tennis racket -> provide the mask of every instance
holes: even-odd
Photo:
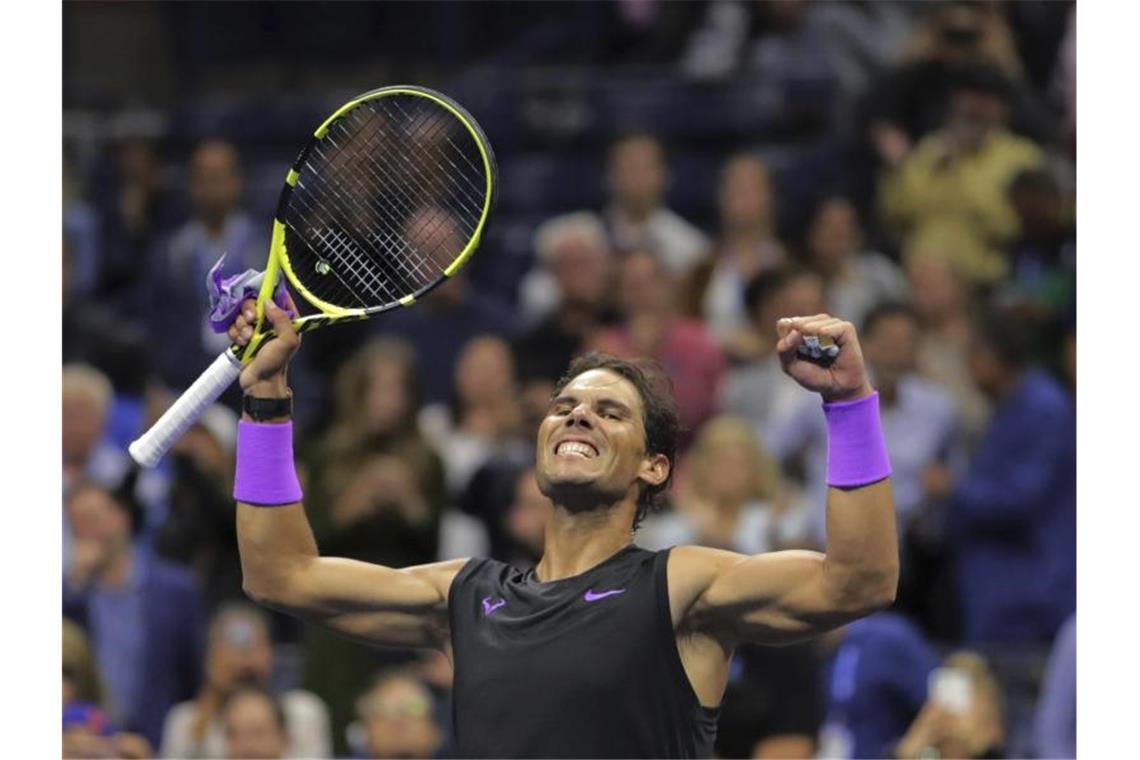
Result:
[[[319,126],[289,171],[275,211],[267,265],[257,298],[257,325],[247,347],[234,345],[222,353],[149,430],[128,447],[133,460],[144,466],[154,466],[173,444],[238,377],[241,370],[274,335],[264,319],[264,303],[272,297],[282,274],[301,312],[292,323],[299,334],[337,322],[364,319],[394,308],[409,306],[460,270],[477,248],[492,208],[497,182],[497,166],[490,143],[473,117],[456,102],[439,92],[416,86],[390,86],[367,92],[344,104]]]

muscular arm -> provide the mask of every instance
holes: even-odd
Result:
[[[308,619],[367,644],[445,648],[449,638],[446,606],[450,585],[465,559],[399,569],[341,558],[321,557],[302,503],[267,507],[238,503],[237,532],[243,575],[243,590],[257,602]],[[287,363],[301,342],[288,317],[269,302],[265,313],[278,337],[267,344],[242,372],[240,381],[244,392],[263,398],[282,397],[289,393],[285,375]],[[252,300],[246,301],[229,334],[240,345],[248,341],[255,320]]]
[[[320,557],[301,503],[269,508],[238,504],[237,529],[245,592],[257,602],[320,624],[367,644],[442,648],[448,640],[446,601],[451,582],[467,560],[457,560],[398,569],[342,558]]]
[[[675,550],[676,573],[670,576],[679,580],[674,598],[690,629],[709,633],[728,646],[738,642],[783,643],[813,636],[866,615],[893,602],[899,577],[896,520],[890,483],[888,478],[857,488],[829,488],[827,502],[827,552],[786,551],[750,556],[702,547],[681,547]],[[871,394],[854,328],[850,324],[821,314],[816,317],[781,320],[779,348],[786,372],[807,388],[821,392],[825,400],[854,400]],[[831,337],[842,349],[833,367],[825,368],[796,357],[795,348],[806,334]]]

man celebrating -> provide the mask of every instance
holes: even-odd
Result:
[[[267,304],[267,317],[278,335],[240,375],[247,410],[239,429],[235,493],[245,592],[264,604],[297,614],[362,642],[377,645],[440,648],[453,662],[456,754],[467,757],[710,757],[733,648],[741,642],[781,643],[817,635],[888,605],[894,598],[898,571],[895,518],[878,409],[853,325],[825,315],[779,320],[777,349],[789,376],[822,396],[829,427],[827,553],[788,551],[751,556],[690,545],[652,553],[632,544],[632,529],[667,486],[673,471],[678,426],[676,404],[639,366],[597,353],[578,358],[558,386],[537,436],[536,473],[540,489],[554,504],[539,565],[525,572],[488,559],[462,559],[398,569],[319,555],[303,509],[293,459],[286,366],[300,342],[283,310]],[[800,355],[807,338],[830,338],[840,349],[828,367]],[[229,333],[238,343],[248,341],[254,306],[249,300]]]

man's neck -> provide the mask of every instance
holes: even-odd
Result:
[[[544,554],[535,569],[540,581],[547,582],[560,580],[578,575],[594,567],[612,556],[632,542],[630,527],[632,515],[620,505],[585,512],[572,513],[561,507],[556,507],[546,527]]]
[[[657,210],[657,206],[647,207],[634,207],[617,205],[615,207],[617,219],[621,222],[634,227],[640,227],[646,224]]]

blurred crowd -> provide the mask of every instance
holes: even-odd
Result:
[[[602,52],[613,65],[656,64],[689,83],[784,71],[810,77],[823,69],[838,82],[830,131],[842,139],[841,181],[809,188],[811,202],[789,214],[780,174],[762,146],[737,145],[705,155],[717,179],[712,222],[675,207],[670,145],[650,123],[614,132],[598,156],[605,168],[597,207],[560,209],[530,229],[529,258],[506,297],[462,273],[415,307],[307,337],[290,376],[296,398],[297,454],[310,521],[322,553],[400,567],[462,556],[490,556],[525,567],[540,558],[548,504],[534,483],[533,441],[555,382],[575,355],[588,349],[657,360],[672,380],[685,431],[675,484],[665,509],[646,518],[634,540],[650,550],[692,542],[747,553],[825,546],[826,430],[818,400],[781,373],[773,328],[778,317],[826,312],[855,323],[881,405],[901,538],[902,578],[895,607],[812,642],[784,648],[741,647],[734,658],[716,745],[720,757],[1073,757],[1075,752],[1076,454],[1075,6],[1065,3],[940,2],[927,4],[615,0],[598,4],[614,27]],[[269,224],[252,213],[242,151],[226,135],[202,134],[183,164],[165,156],[161,140],[130,135],[105,145],[99,171],[82,172],[65,158],[63,193],[63,702],[65,755],[79,757],[448,757],[450,665],[440,653],[365,648],[246,602],[242,590],[231,497],[237,389],[209,410],[154,471],[134,468],[125,448],[227,344],[207,327],[206,273],[223,254],[232,273],[264,265]],[[476,255],[484,271],[496,261],[492,240]]]

